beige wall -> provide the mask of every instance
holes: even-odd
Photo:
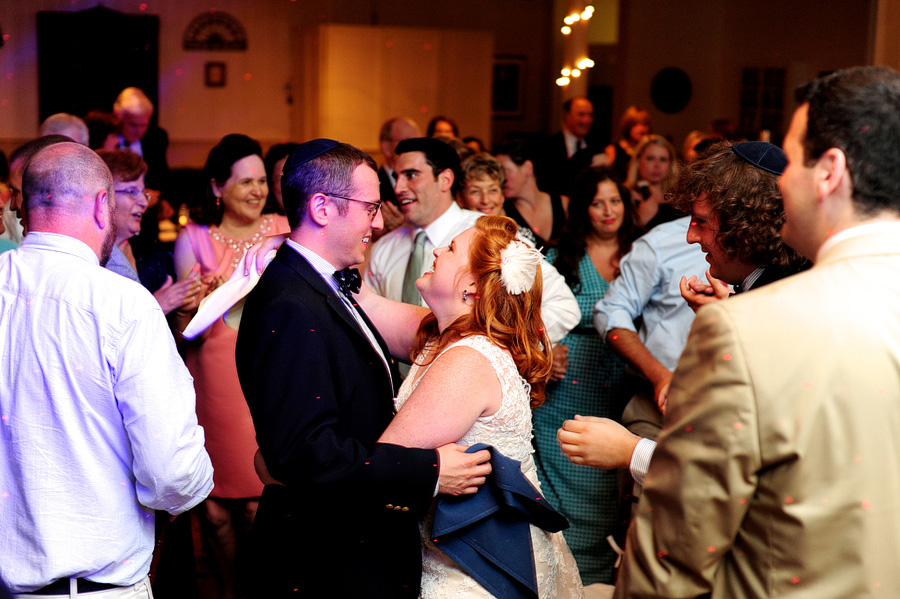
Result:
[[[430,28],[440,37],[442,32],[466,30],[476,37],[473,48],[483,55],[485,35],[494,40],[494,53],[524,57],[527,95],[523,117],[514,120],[484,121],[490,100],[491,61],[472,62],[464,37],[441,45],[463,60],[441,63],[439,86],[416,97],[416,90],[407,90],[402,102],[382,104],[385,113],[365,119],[353,139],[367,140],[365,148],[376,148],[378,128],[369,125],[395,115],[407,105],[426,106],[429,111],[408,115],[425,124],[434,114],[445,112],[460,122],[463,135],[477,134],[489,141],[511,130],[541,130],[546,127],[549,86],[543,84],[550,64],[548,21],[552,0],[459,0],[453,3],[434,0],[294,0],[217,0],[214,6],[235,16],[245,27],[249,42],[247,52],[192,52],[181,49],[183,31],[194,17],[210,8],[209,0],[147,1],[147,12],[160,17],[160,86],[159,123],[171,134],[170,162],[174,166],[201,166],[210,147],[224,134],[241,131],[259,139],[264,145],[299,138],[300,133],[314,129],[310,120],[320,116],[307,96],[309,61],[318,59],[315,50],[303,41],[310,29],[331,23],[399,28]],[[36,12],[44,10],[71,11],[95,8],[97,0],[11,0],[0,3],[0,27],[9,37],[0,52],[0,148],[7,151],[36,134],[38,119]],[[213,60],[227,64],[227,84],[223,89],[204,86],[204,64]],[[124,12],[139,13],[136,0],[103,0],[103,6]],[[474,76],[481,83],[474,91],[465,87]],[[288,104],[288,83],[294,104]],[[452,46],[462,40],[464,46]]]
[[[318,118],[305,118],[305,129],[300,138],[332,137],[372,150],[376,149],[377,133],[386,118],[405,114],[416,121],[424,133],[430,119],[439,114],[451,115],[461,131],[487,139],[491,132],[491,68],[493,53],[493,35],[485,32],[419,28],[348,25],[321,25],[313,34],[318,47],[316,90],[307,100],[319,104],[311,113]]]
[[[160,124],[171,133],[173,165],[200,165],[212,144],[227,132],[242,131],[268,144],[303,137],[321,117],[319,102],[309,99],[311,63],[319,60],[318,47],[311,46],[306,33],[320,25],[351,25],[465,31],[491,35],[495,53],[524,59],[526,96],[521,118],[491,120],[488,135],[494,141],[513,131],[553,132],[559,128],[559,104],[565,94],[554,83],[562,57],[560,22],[569,0],[368,0],[220,0],[214,6],[235,15],[248,31],[248,52],[184,52],[180,38],[191,19],[210,8],[209,0],[147,0],[147,12],[160,16]],[[820,72],[873,61],[876,32],[880,35],[876,61],[900,67],[900,47],[893,39],[900,22],[900,0],[806,0],[743,2],[736,0],[619,0],[619,46],[604,46],[605,63],[591,76],[615,85],[614,123],[628,104],[641,104],[653,110],[657,130],[679,142],[691,128],[705,128],[713,117],[738,117],[741,69],[746,66],[777,66],[787,69],[790,87]],[[97,0],[0,0],[0,27],[9,37],[0,52],[0,149],[7,150],[35,134],[38,125],[36,12],[40,10],[82,10],[96,7]],[[694,90],[692,102],[678,115],[664,115],[650,106],[649,87],[654,73],[667,66],[679,66],[691,76]],[[446,92],[422,98],[420,103],[439,113],[445,110],[440,101],[456,92],[456,101],[465,100],[466,88],[452,85],[465,72],[439,76]],[[203,86],[203,65],[211,60],[227,63],[229,84],[222,90]],[[377,130],[367,131],[379,117],[369,116],[355,134],[370,150],[376,146]],[[457,117],[465,134],[483,134],[484,124],[463,110]],[[103,0],[103,6],[126,12],[139,12],[137,0]],[[402,110],[411,97],[401,93],[401,103],[383,105],[384,119]],[[476,77],[489,77],[485,64],[471,65]],[[288,103],[287,83],[292,85],[293,104]],[[425,113],[409,115],[425,123]]]

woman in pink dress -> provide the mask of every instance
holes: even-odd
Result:
[[[202,513],[211,534],[209,540],[218,568],[223,598],[242,596],[235,588],[236,575],[241,571],[237,561],[239,541],[246,537],[255,514],[263,486],[253,469],[253,457],[257,448],[253,423],[238,380],[234,355],[237,332],[224,324],[220,319],[203,336],[185,344],[185,360],[195,382],[198,420],[205,430],[206,447],[214,466],[215,488],[203,506]],[[247,249],[268,236],[290,232],[285,216],[262,213],[268,193],[267,179],[260,144],[244,135],[231,134],[225,137],[210,153],[204,172],[209,181],[208,200],[196,223],[189,224],[178,234],[174,255],[176,272],[182,275],[198,268],[207,293],[229,279]],[[181,331],[194,314],[178,312]]]

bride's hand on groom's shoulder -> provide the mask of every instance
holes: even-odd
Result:
[[[439,494],[456,495],[474,494],[485,481],[486,476],[491,472],[490,451],[484,450],[473,453],[466,453],[468,447],[454,444],[448,444],[437,448],[439,459],[439,486],[438,490]]]

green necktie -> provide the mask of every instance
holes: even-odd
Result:
[[[415,239],[412,251],[407,266],[403,282],[401,297],[402,302],[415,305],[421,305],[421,296],[415,285],[416,280],[421,276],[424,256],[424,248],[426,240],[426,232],[423,230],[417,233]]]

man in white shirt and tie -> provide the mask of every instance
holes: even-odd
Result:
[[[424,306],[421,296],[415,289],[414,282],[430,268],[433,262],[433,250],[447,245],[456,235],[475,224],[481,213],[460,208],[454,199],[461,182],[459,157],[455,150],[446,143],[430,138],[415,138],[402,141],[397,146],[396,171],[398,175],[395,191],[406,224],[380,240],[373,246],[369,266],[364,276],[366,283],[377,293],[387,298]],[[580,312],[575,299],[562,277],[551,264],[545,261],[541,264],[544,281],[543,319],[551,340],[555,343],[562,339],[580,320]]]

